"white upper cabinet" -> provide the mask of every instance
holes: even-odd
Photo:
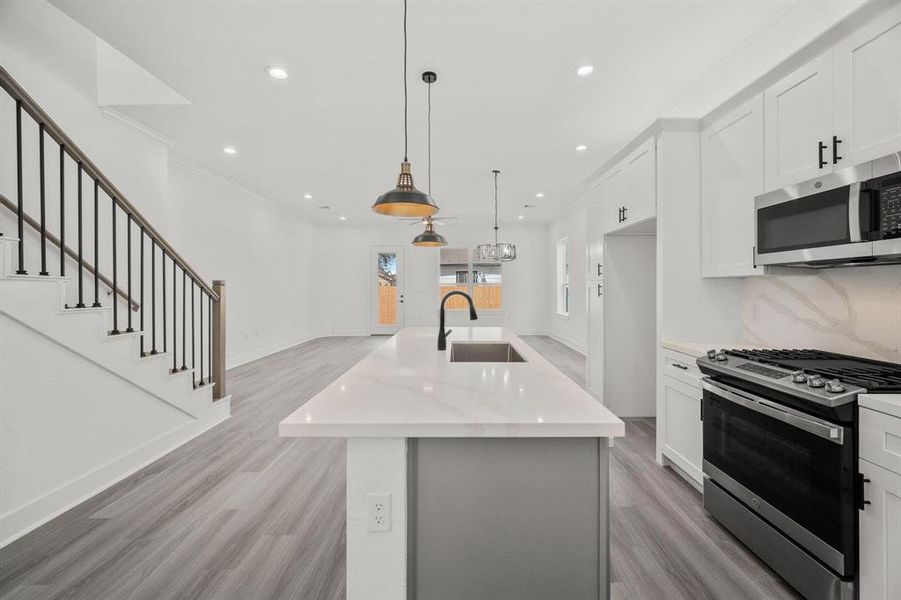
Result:
[[[605,232],[613,231],[622,226],[622,208],[626,200],[627,192],[627,184],[624,164],[620,164],[612,169],[603,176],[603,193],[605,217]]]
[[[656,216],[656,137],[651,137],[639,146],[620,163],[604,175],[604,186],[607,232],[614,231]]]
[[[764,96],[765,140],[765,187],[767,191],[795,184],[841,168],[854,166],[901,150],[901,69],[901,6],[897,5],[840,41],[831,49],[766,90]]]
[[[840,142],[838,146],[839,164],[851,166],[896,152],[901,151],[901,6],[900,4],[840,42],[834,49],[834,77],[835,121],[834,134]]]
[[[599,279],[602,275],[603,253],[603,237],[606,230],[606,209],[603,192],[604,186],[602,182],[589,192],[586,200],[588,217],[586,237],[587,249],[586,276],[588,281]]]
[[[831,139],[833,128],[833,64],[831,51],[822,55],[769,88],[764,92],[765,138],[765,181],[767,190],[782,188],[832,171]]]
[[[628,196],[625,203],[624,226],[656,216],[656,137],[651,137],[628,157],[625,162],[625,166],[628,184]]]
[[[762,269],[755,267],[753,253],[755,229],[754,197],[762,193],[764,185],[764,154],[763,95],[757,95],[745,104],[702,131],[701,138],[701,168],[702,184],[701,207],[701,234],[702,276],[709,277],[745,276],[759,274]]]

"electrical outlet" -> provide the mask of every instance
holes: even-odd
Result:
[[[391,493],[369,493],[367,498],[369,521],[369,531],[390,531],[391,527]]]

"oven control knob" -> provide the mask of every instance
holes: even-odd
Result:
[[[807,385],[812,388],[823,388],[825,385],[825,381],[822,377],[818,376],[810,376],[807,381]]]
[[[717,351],[714,349],[710,349],[712,350],[707,350],[706,354],[708,358],[708,359],[713,360],[716,358]]]
[[[715,354],[715,359],[720,362],[724,362],[728,360],[727,355],[725,350],[721,350]]]
[[[808,376],[802,371],[796,371],[791,374],[791,380],[795,383],[806,383],[808,380]]]
[[[845,391],[845,388],[839,379],[833,379],[825,382],[825,391],[832,393],[840,393]]]

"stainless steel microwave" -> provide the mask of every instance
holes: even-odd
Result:
[[[757,265],[803,266],[812,268],[901,263],[901,152],[756,197],[755,202],[756,235],[755,258]]]

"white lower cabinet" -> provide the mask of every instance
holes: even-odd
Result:
[[[663,426],[664,430],[663,441],[663,455],[673,464],[678,467],[698,484],[702,483],[702,452],[701,389],[687,384],[664,374],[662,378]]]
[[[860,513],[860,600],[896,600],[901,598],[901,475],[864,460],[859,460],[859,470],[868,481],[865,485],[865,499],[869,502]]]

